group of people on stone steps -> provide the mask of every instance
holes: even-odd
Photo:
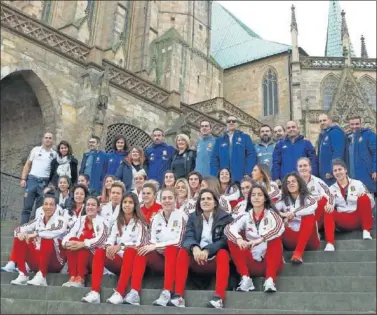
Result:
[[[369,130],[361,130],[359,124],[349,136],[339,136],[340,128],[333,125],[322,128],[319,144],[319,161],[308,140],[298,136],[295,122],[287,122],[287,137],[275,143],[273,152],[268,153],[271,140],[266,126],[261,127],[261,144],[254,146],[249,136],[236,129],[236,118],[228,117],[228,130],[225,135],[211,142],[210,125],[205,120],[201,124],[201,137],[194,151],[189,148],[189,139],[184,134],[176,137],[177,150],[163,142],[163,132],[157,128],[153,134],[155,144],[145,151],[135,148],[118,160],[115,175],[106,173],[101,180],[102,194],[90,185],[99,168],[108,170],[111,158],[102,163],[97,138],[91,138],[89,145],[97,145],[97,149],[84,154],[80,172],[76,172],[77,182],[72,185],[74,171],[72,151],[68,142],[58,144],[58,165],[53,167],[56,157],[52,150],[52,135],[46,132],[42,146],[33,149],[23,170],[21,186],[25,186],[25,205],[21,225],[15,229],[13,245],[9,261],[2,271],[18,271],[20,275],[10,283],[17,285],[47,285],[46,274],[67,271],[69,278],[64,287],[85,287],[85,276],[92,274],[91,291],[82,298],[84,302],[99,303],[103,274],[113,273],[119,276],[117,287],[106,302],[114,304],[140,305],[140,292],[146,268],[164,274],[164,284],[160,295],[153,305],[185,307],[184,293],[189,270],[194,275],[216,275],[215,295],[208,303],[208,307],[223,308],[233,265],[240,279],[237,290],[247,292],[255,289],[251,276],[264,276],[264,292],[276,292],[276,278],[284,268],[283,248],[292,251],[291,263],[302,264],[305,250],[318,250],[320,245],[318,230],[323,228],[326,242],[325,251],[335,251],[335,229],[362,230],[365,241],[372,238],[374,198],[362,181],[348,174],[364,175],[362,167],[366,167],[373,182],[367,182],[372,192],[376,191],[376,162],[376,148],[376,135]],[[31,197],[42,197],[42,205],[36,209],[35,218],[29,222]],[[64,150],[71,153],[64,163],[60,163],[62,154]],[[313,175],[318,169],[323,170],[324,180]],[[324,151],[330,157],[321,163],[321,155]],[[349,125],[360,122],[360,118],[352,118]],[[115,142],[116,149],[120,138],[126,145],[126,139],[119,137]],[[30,281],[29,270],[37,273]],[[324,114],[323,119],[328,123],[328,117]],[[129,283],[132,290],[126,292]]]

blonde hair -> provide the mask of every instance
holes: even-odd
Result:
[[[191,189],[188,182],[185,178],[181,178],[177,180],[174,187],[175,195],[178,196],[178,194],[176,192],[177,185],[182,182],[185,186],[187,193],[186,200],[190,199],[191,197]]]
[[[144,188],[144,185],[149,184],[154,186],[156,190],[156,192],[159,190],[160,186],[159,182],[155,180],[151,179],[145,181],[143,186]]]
[[[189,137],[185,134],[178,134],[175,139],[175,144],[177,148],[177,141],[179,138],[183,139],[186,143],[187,144],[187,148],[191,147],[190,146],[190,141]]]
[[[124,193],[126,188],[125,187],[124,183],[119,180],[115,180],[111,186],[110,190],[110,192],[112,188],[117,187],[122,189],[122,193]]]

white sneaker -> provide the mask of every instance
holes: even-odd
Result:
[[[106,268],[104,268],[103,275],[116,275],[110,271]]]
[[[123,302],[126,304],[136,305],[140,305],[140,297],[138,291],[131,289],[131,291],[125,297]]]
[[[365,230],[363,230],[363,240],[372,240],[372,237],[369,231]]]
[[[177,294],[178,295],[173,296],[173,297],[168,303],[169,306],[181,307],[185,307],[185,299],[181,296]]]
[[[208,306],[212,308],[216,308],[219,309],[223,308],[223,301],[220,297],[216,296],[215,296],[208,302]]]
[[[38,271],[32,280],[27,281],[27,284],[38,286],[47,286],[47,282],[46,279],[41,272],[42,271]]]
[[[91,291],[85,295],[81,300],[83,302],[91,303],[95,304],[99,304],[100,302],[100,294],[98,292],[94,291]]]
[[[120,293],[115,290],[114,291],[114,292],[111,297],[106,300],[107,303],[114,304],[123,304],[123,298]]]
[[[166,290],[163,290],[160,295],[158,299],[153,302],[153,305],[158,306],[167,306],[167,304],[170,300],[171,299],[171,295],[170,291]]]
[[[68,265],[66,262],[60,272],[62,274],[68,274]]]
[[[331,252],[335,251],[335,248],[333,244],[329,243],[327,243],[324,249],[324,251]]]
[[[252,280],[249,276],[242,276],[242,279],[240,283],[239,282],[239,287],[235,290],[237,291],[241,291],[246,292],[255,290],[255,287]]]
[[[6,272],[16,272],[17,270],[15,263],[16,262],[10,261],[3,267],[1,267],[1,271]]]
[[[73,286],[72,284],[74,283],[75,277],[73,276],[71,276],[69,280],[61,285],[64,287],[69,287]]]
[[[24,273],[20,272],[17,278],[11,281],[10,284],[19,285],[27,285],[27,281],[29,280],[29,276],[26,276]]]
[[[264,286],[264,292],[276,292],[277,290],[274,283],[273,279],[270,277],[271,278],[266,279],[263,286]]]

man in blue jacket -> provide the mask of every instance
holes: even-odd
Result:
[[[101,195],[102,186],[102,182],[107,170],[108,158],[106,153],[99,150],[100,140],[97,136],[92,136],[89,141],[88,148],[89,146],[89,152],[84,153],[82,160],[80,169],[79,174],[86,174],[90,177],[89,188],[92,194],[96,196]]]
[[[272,166],[272,158],[274,149],[276,144],[272,139],[272,128],[268,125],[262,125],[259,130],[260,142],[255,145],[257,156],[257,160],[258,164],[266,164],[271,172]]]
[[[201,135],[196,146],[196,164],[195,171],[198,171],[203,176],[210,176],[210,163],[211,157],[216,139],[212,136],[211,131],[211,126],[210,121],[204,120],[200,124],[200,133]]]
[[[276,144],[273,155],[272,179],[276,181],[282,181],[285,175],[291,172],[295,172],[298,159],[302,157],[306,157],[310,159],[312,167],[312,174],[318,177],[318,164],[316,152],[311,142],[299,134],[299,129],[297,123],[293,121],[288,121],[286,127],[287,136]]]
[[[362,128],[361,120],[360,116],[350,117],[349,126],[352,132],[348,136],[348,141],[347,145],[348,151],[347,157],[350,173],[350,177],[362,181],[369,191],[376,194],[377,190],[377,169],[376,134],[368,128]]]
[[[173,155],[176,151],[176,149],[164,142],[164,131],[156,127],[152,132],[152,137],[154,142],[151,147],[147,148],[145,151],[145,159],[146,157],[144,168],[148,175],[148,179],[153,179],[158,181],[162,186],[165,172],[170,169]]]
[[[232,179],[234,181],[240,181],[246,175],[250,175],[252,170],[256,163],[256,153],[254,145],[249,135],[237,130],[237,119],[231,115],[227,120],[227,130],[224,136],[217,138],[211,158],[211,175],[216,176],[220,169],[227,168],[231,171]]]
[[[335,183],[335,180],[332,173],[332,159],[339,158],[345,161],[345,145],[346,139],[344,131],[338,126],[333,124],[326,114],[321,114],[318,119],[320,124],[321,132],[319,136],[318,143],[318,155],[319,177],[326,182],[327,185],[329,186]]]

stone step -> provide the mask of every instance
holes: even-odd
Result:
[[[284,276],[278,276],[276,282],[279,292],[376,292],[376,278],[364,276],[304,276],[300,277]],[[150,275],[146,274],[143,280],[143,288],[148,289],[159,289],[163,288],[163,275]],[[47,281],[50,286],[60,286],[69,279],[67,274],[53,274],[51,273],[47,275]],[[103,275],[102,288],[116,288],[118,280],[117,276]],[[11,280],[15,279],[19,273],[7,273],[3,272],[1,275],[1,284],[9,284]],[[253,277],[254,284],[257,291],[263,291],[264,278],[258,277]],[[186,288],[197,290],[197,287],[191,282],[189,277]],[[215,276],[208,289],[214,290],[215,286]],[[91,274],[87,278],[86,286],[91,287]],[[34,273],[30,273],[30,278],[34,277]]]
[[[365,312],[376,311],[375,293],[355,293],[357,292],[343,293],[304,292],[298,293],[278,292],[273,294],[269,294],[261,292],[227,292],[225,304],[225,308],[242,309],[275,309],[278,304],[280,310],[292,310],[300,311],[304,310],[317,311],[353,311]],[[20,299],[54,301],[71,301],[78,302],[86,293],[90,291],[90,288],[75,288],[55,287],[51,286],[47,287],[35,287],[31,290],[28,286],[1,285],[1,298],[12,298],[16,297]],[[213,295],[213,291],[197,291],[187,290],[185,293],[186,305],[204,308]],[[161,290],[145,289],[141,291],[141,305],[151,305],[154,300],[158,298]],[[101,293],[101,301],[103,302],[113,293],[113,289],[103,289]],[[87,312],[86,306],[83,306]]]
[[[161,314],[162,312],[165,314],[338,314],[339,312],[314,311],[302,310],[298,311],[294,310],[266,309],[232,309],[228,308],[220,309],[190,307],[182,308],[166,307],[164,308],[146,305],[137,306],[127,305],[115,305],[102,303],[100,304],[87,304],[80,302],[55,301],[26,300],[6,298],[1,298],[1,306],[2,314]],[[372,314],[375,312],[361,312],[355,311],[353,312],[343,311],[342,314]]]

